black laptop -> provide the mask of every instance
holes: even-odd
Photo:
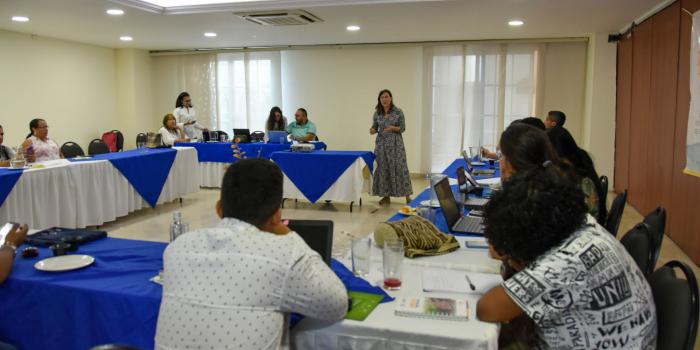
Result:
[[[450,229],[455,232],[465,233],[480,234],[484,234],[484,217],[465,216],[459,212],[459,208],[451,188],[447,176],[433,186],[436,193],[447,224]]]
[[[462,150],[462,155],[467,164],[467,168],[469,173],[474,175],[477,176],[487,176],[494,175],[496,171],[495,169],[478,169],[474,168],[465,150]]]
[[[251,141],[251,137],[250,130],[248,129],[238,129],[234,128],[233,131],[233,138],[234,140],[238,139],[238,143],[250,143]]]
[[[457,178],[460,190],[462,192],[467,193],[467,182],[475,188],[481,188],[473,177],[469,173],[465,171],[463,167],[459,167],[457,170]],[[489,200],[488,198],[472,197],[467,197],[464,203],[465,207],[474,210],[483,210]]]
[[[289,220],[288,227],[295,232],[315,251],[319,253],[328,266],[331,266],[331,261],[333,237],[333,222],[328,220]]]

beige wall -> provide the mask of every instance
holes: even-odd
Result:
[[[421,172],[421,134],[428,131],[422,131],[422,48],[418,46],[403,47],[363,48],[342,48],[282,51],[282,87],[283,111],[291,121],[296,108],[305,107],[309,113],[309,118],[317,124],[319,137],[329,145],[329,149],[344,150],[374,150],[374,137],[369,135],[368,131],[371,126],[373,110],[380,90],[387,88],[392,91],[396,105],[402,109],[406,118],[406,131],[403,136],[406,149],[409,168],[410,172]]]
[[[549,110],[561,110],[567,115],[566,127],[579,144],[583,143],[582,130],[584,111],[586,72],[586,56],[587,44],[582,42],[547,43],[544,57],[543,96],[542,114],[538,116],[544,119]]]
[[[585,103],[584,108],[584,117],[582,127],[583,144],[581,147],[589,151],[594,162],[599,175],[607,175],[610,183],[614,183],[615,118],[616,96],[616,59],[617,49],[615,43],[607,43],[607,33],[596,33],[590,36],[588,48]]]
[[[18,146],[27,135],[29,121],[37,116],[46,119],[49,126],[49,136],[55,139],[60,145],[67,141],[76,141],[87,151],[89,141],[100,136],[104,132],[118,127],[115,56],[113,49],[33,36],[0,30],[0,94],[3,98],[3,114],[0,118],[0,123],[4,128],[6,146]]]
[[[154,116],[152,104],[153,88],[151,82],[151,64],[152,60],[148,51],[132,49],[116,49],[118,113],[119,130],[121,130],[125,137],[124,147],[127,149],[135,147],[135,138],[138,133],[158,130],[160,125]]]

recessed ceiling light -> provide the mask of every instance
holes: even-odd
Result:
[[[520,20],[512,20],[508,22],[508,25],[513,26],[522,26],[524,23],[524,21]]]
[[[351,31],[358,31],[360,30],[360,26],[354,25],[350,25],[346,27],[346,30]]]
[[[216,37],[217,35],[217,33],[213,32],[208,32],[204,33],[204,36],[207,37]]]
[[[124,13],[124,11],[120,9],[108,9],[106,12],[107,14],[115,16],[123,15]]]
[[[13,21],[18,22],[28,22],[29,20],[29,18],[25,16],[13,16],[12,19]]]
[[[121,36],[120,39],[122,41],[131,41],[134,39],[130,36]]]

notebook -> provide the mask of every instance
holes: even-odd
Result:
[[[431,297],[402,297],[396,300],[398,301],[395,311],[396,316],[458,321],[469,321],[469,314],[468,301],[464,299],[436,298]]]
[[[502,277],[498,274],[477,273],[477,272],[454,270],[445,270],[425,269],[422,274],[422,284],[424,292],[442,292],[459,293],[484,294],[494,287],[497,286],[503,282]],[[476,288],[471,290],[470,284]]]

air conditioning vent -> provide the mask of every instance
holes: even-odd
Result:
[[[319,22],[323,22],[323,20],[316,16],[304,10],[285,10],[281,11],[254,12],[234,13],[234,14],[256,24],[263,25],[281,26],[296,25],[304,25]]]

